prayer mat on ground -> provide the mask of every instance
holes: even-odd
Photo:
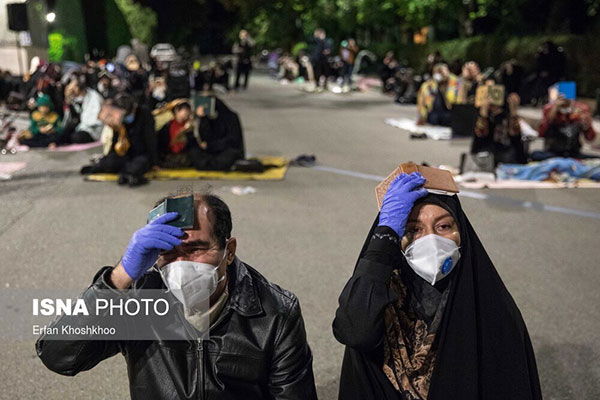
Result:
[[[0,180],[8,180],[12,178],[12,174],[25,168],[27,164],[26,162],[0,162]]]
[[[150,171],[144,176],[151,180],[191,180],[195,179],[212,180],[261,180],[265,181],[276,180],[284,180],[288,167],[288,160],[283,157],[272,156],[257,157],[265,165],[273,165],[277,166],[260,173],[256,172],[220,171],[200,171],[192,168],[180,169],[162,169],[158,171]],[[86,176],[84,180],[91,181],[116,181],[118,178],[118,174],[99,174],[91,174]]]
[[[102,146],[102,144],[99,140],[95,142],[79,144],[71,144],[63,146],[57,146],[56,148],[52,149],[47,149],[48,151],[61,152],[71,152],[82,151]]]

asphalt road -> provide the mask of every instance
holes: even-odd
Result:
[[[399,162],[410,161],[457,165],[460,153],[468,150],[469,141],[461,140],[447,142],[411,141],[406,132],[383,124],[385,117],[414,116],[415,107],[402,107],[376,93],[342,95],[304,93],[294,86],[281,86],[266,77],[253,76],[249,91],[225,96],[224,100],[241,115],[248,153],[292,157],[305,153],[316,155],[320,165],[367,174],[354,176],[337,172],[298,167],[290,168],[283,182],[174,181],[153,183],[136,189],[122,188],[113,183],[84,183],[77,170],[96,152],[64,153],[33,151],[12,156],[1,156],[0,161],[27,161],[27,166],[10,181],[0,182],[0,290],[23,288],[65,288],[83,290],[100,267],[117,262],[133,232],[144,224],[146,216],[155,200],[188,184],[199,190],[208,185],[231,206],[239,256],[271,280],[296,293],[301,302],[309,340],[314,353],[314,370],[320,399],[336,399],[343,347],[334,338],[330,329],[339,294],[350,274],[363,241],[377,211],[374,192],[377,176],[387,175]],[[600,399],[600,298],[599,285],[600,191],[589,189],[562,189],[558,190],[473,190],[461,199],[465,211],[525,318],[535,350],[545,399]],[[15,339],[0,338],[0,399],[128,399],[127,373],[122,356],[116,356],[73,378],[60,376],[48,371],[35,355],[33,338]],[[235,197],[229,189],[235,184],[255,186],[257,193]],[[561,208],[562,212],[541,211],[538,203]],[[586,217],[577,215],[577,210],[596,213]],[[479,193],[491,196],[477,199]]]

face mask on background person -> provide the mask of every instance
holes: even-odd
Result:
[[[191,261],[176,261],[163,266],[159,271],[164,282],[167,287],[179,301],[183,304],[186,314],[191,314],[195,306],[199,305],[205,301],[208,307],[208,298],[216,291],[217,285],[225,278],[224,274],[220,279],[218,276],[218,270],[223,262],[226,260],[227,252],[225,245],[224,255],[218,265]]]
[[[129,114],[124,117],[123,122],[126,124],[130,124],[134,122],[135,116],[133,114]]]
[[[573,108],[572,104],[567,105],[569,106],[564,106],[559,108],[559,112],[567,115],[572,113],[573,112]]]
[[[166,96],[166,88],[164,87],[157,87],[152,90],[152,95],[156,100],[163,101]]]
[[[459,248],[453,240],[434,234],[430,234],[416,240],[409,245],[403,253],[409,265],[414,271],[419,276],[432,285],[449,275],[460,259],[460,255]]]

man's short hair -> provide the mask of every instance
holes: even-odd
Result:
[[[216,239],[220,249],[224,248],[228,239],[231,237],[232,225],[232,221],[230,209],[224,201],[218,196],[213,194],[208,191],[198,193],[194,193],[194,200],[199,200],[201,204],[205,204],[208,208],[209,213],[214,217],[213,222],[213,234]],[[155,207],[167,199],[179,197],[183,195],[181,194],[165,196],[154,204]]]
[[[213,225],[213,233],[215,236],[221,249],[225,247],[227,239],[231,238],[232,224],[231,213],[226,203],[219,197],[210,193],[207,193],[199,195],[201,202],[207,205],[209,212],[213,214],[214,218]]]

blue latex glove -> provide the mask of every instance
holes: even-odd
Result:
[[[427,190],[423,188],[416,189],[423,185],[426,181],[419,172],[415,172],[408,175],[403,173],[398,176],[390,185],[383,199],[378,226],[387,226],[396,232],[400,238],[404,235],[407,220],[410,213],[416,200],[427,195]]]
[[[177,211],[162,215],[135,232],[132,237],[126,250],[121,262],[127,274],[135,281],[144,274],[156,261],[161,250],[170,251],[176,246],[180,245],[182,241],[178,237],[182,236],[184,233],[181,229],[167,224],[166,223],[176,219],[178,215]]]

